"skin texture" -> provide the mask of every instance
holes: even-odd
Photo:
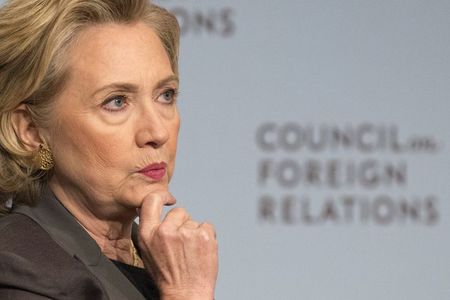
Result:
[[[28,148],[34,149],[45,140],[54,154],[55,166],[49,184],[54,193],[99,245],[106,257],[132,264],[130,248],[131,224],[140,212],[139,246],[142,254],[141,266],[145,266],[159,287],[163,299],[213,299],[217,270],[217,243],[213,226],[195,222],[183,208],[174,208],[162,219],[162,207],[177,202],[168,191],[168,185],[174,169],[178,133],[180,124],[176,102],[177,78],[172,71],[168,57],[157,35],[143,23],[130,24],[108,24],[91,26],[82,31],[68,53],[67,60],[69,71],[68,81],[60,94],[55,97],[54,123],[51,129],[36,128],[31,122],[23,106],[18,107],[13,117],[16,131]],[[148,165],[163,162],[167,165],[166,175],[160,180],[154,180],[138,172]]]

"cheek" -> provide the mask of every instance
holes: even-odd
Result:
[[[125,140],[115,133],[109,132],[102,130],[102,127],[97,124],[92,124],[81,118],[74,120],[68,120],[61,122],[58,131],[54,136],[53,145],[56,153],[55,158],[57,165],[64,166],[69,163],[69,167],[77,169],[87,168],[94,171],[100,167],[110,167],[115,165],[122,150],[120,149],[121,145],[125,144]]]
[[[170,130],[170,138],[168,142],[168,150],[171,164],[170,162],[168,173],[170,179],[174,171],[176,154],[177,149],[178,135],[180,127],[180,120],[177,112],[175,119],[169,130]]]

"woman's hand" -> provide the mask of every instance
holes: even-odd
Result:
[[[162,207],[176,202],[169,192],[161,192],[148,195],[144,200],[140,209],[139,244],[144,264],[159,288],[162,300],[186,300],[190,299],[201,300],[212,300],[214,296],[214,291],[218,268],[217,242],[214,229],[212,225],[205,223],[200,224],[192,220],[189,214],[183,208],[175,208],[169,211],[161,222]]]

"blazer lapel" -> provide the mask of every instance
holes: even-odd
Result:
[[[52,238],[67,252],[72,256],[84,263],[87,267],[100,281],[112,300],[134,299],[143,300],[145,299],[142,295],[111,261],[103,254],[96,243],[54,195],[49,188],[46,188],[36,206],[20,206],[14,209],[14,212],[26,215],[31,218],[47,231]]]

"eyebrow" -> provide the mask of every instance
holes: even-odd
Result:
[[[167,77],[157,82],[157,83],[155,87],[157,89],[159,89],[163,87],[169,83],[174,82],[178,84],[179,83],[179,79],[177,75],[171,75]]]
[[[112,83],[102,87],[97,90],[92,94],[96,95],[101,92],[107,90],[119,90],[128,92],[132,93],[136,93],[139,89],[137,85],[132,84],[128,83],[116,82],[117,83]],[[174,82],[179,83],[179,79],[177,75],[171,75],[158,81],[155,86],[155,89],[160,89],[169,83]]]

